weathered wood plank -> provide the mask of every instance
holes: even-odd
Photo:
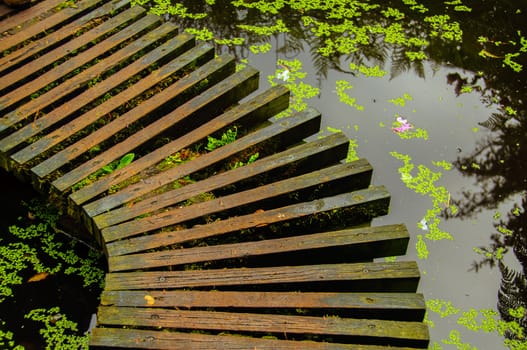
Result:
[[[270,255],[280,263],[280,256],[288,254],[288,261],[293,261],[300,255],[312,262],[316,260],[308,257],[317,250],[323,250],[326,254],[328,260],[341,261],[345,249],[346,261],[353,261],[405,254],[410,236],[404,225],[388,225],[390,226],[371,227],[336,231],[251,242],[243,242],[182,249],[165,250],[156,252],[116,256],[114,250],[109,250],[109,257],[108,262],[110,271],[119,271],[150,268],[164,266],[174,266],[202,262],[208,262],[236,258],[249,258]],[[301,264],[303,260],[297,260],[296,264]]]
[[[128,1],[114,0],[97,8],[93,11],[65,26],[59,30],[51,33],[43,38],[36,40],[21,48],[1,58],[0,59],[0,72],[15,66],[20,62],[31,58],[41,51],[51,47],[65,39],[71,39],[58,47],[30,61],[26,62],[23,67],[3,76],[0,91],[50,65],[68,53],[74,51],[91,42],[100,38],[117,27],[145,13],[145,10],[140,7],[135,7],[126,11],[112,19],[108,20],[96,27],[77,37],[73,36],[84,27],[92,23],[96,23],[98,19],[108,15],[113,10],[118,10],[122,7],[129,6]]]
[[[197,225],[191,228],[176,231],[162,232],[132,238],[127,240],[115,241],[145,231],[122,233],[114,234],[110,227],[101,231],[108,249],[113,254],[126,254],[126,253],[186,242],[197,239],[201,239],[240,230],[291,220],[344,208],[357,208],[371,206],[388,208],[389,202],[389,195],[382,186],[352,192],[327,198],[319,199],[309,202],[300,203],[261,212],[229,218],[224,220],[212,222],[206,225]]]
[[[336,162],[346,157],[349,141],[342,133],[336,133],[321,139],[302,144],[297,146],[261,159],[256,162],[224,172],[192,184],[133,203],[96,216],[92,219],[99,230],[169,206],[181,202],[199,194],[208,192],[237,183],[243,180],[248,180],[273,171],[278,171],[287,167],[292,176],[296,174],[291,169],[299,170],[298,164],[307,163],[314,168]],[[117,193],[103,198],[122,203],[135,199],[135,185],[123,189]],[[98,212],[102,210],[95,201],[93,206]],[[88,213],[92,213],[90,202],[90,207],[86,206],[84,208]],[[299,168],[308,171],[312,169],[303,166]],[[74,193],[69,197],[74,197],[79,192]],[[75,197],[76,204],[79,197]]]
[[[0,21],[0,33],[8,32],[12,28],[16,27],[25,23],[29,21],[33,21],[37,18],[41,18],[44,13],[54,8],[63,2],[65,0],[50,0],[48,1],[40,1],[36,4],[26,9],[22,9],[16,10],[17,13],[7,18]],[[8,48],[8,47],[3,46],[2,41],[12,35],[5,35],[5,38],[0,36],[0,50],[4,50]]]
[[[106,39],[97,45],[68,60],[51,70],[0,98],[0,109],[3,110],[22,100],[27,98],[40,89],[56,81],[111,49],[117,46],[127,40],[134,35],[142,32],[153,25],[160,22],[159,16],[151,15],[147,15],[138,21]],[[84,85],[90,80],[95,78],[100,74],[107,69],[105,65],[97,64],[79,74],[75,75],[70,79],[68,84],[61,84],[55,88],[26,103],[16,110],[6,114],[0,121],[0,132],[25,119],[44,108],[50,103],[70,93]],[[165,35],[171,31],[173,32],[176,28],[172,26],[163,26],[163,32],[166,31]],[[126,51],[126,47],[117,53],[121,54]],[[106,64],[111,64],[109,60],[105,60]],[[145,41],[151,44],[153,41]]]
[[[248,67],[224,79],[201,94],[180,106],[170,113],[150,124],[130,137],[112,147],[105,152],[71,171],[53,182],[52,185],[59,191],[64,191],[90,174],[96,169],[135,149],[144,143],[151,141],[154,137],[171,128],[198,112],[203,112],[203,115],[212,118],[213,114],[211,108],[222,109],[247,95],[257,88],[259,72],[252,68]],[[137,165],[147,162],[155,162],[165,158],[157,159],[158,154],[154,151],[141,158],[142,162],[134,162],[126,168],[124,172],[116,171],[108,175],[107,179],[114,179],[124,174],[131,176],[140,170]],[[231,62],[231,58],[220,56],[214,61]],[[214,81],[211,75],[207,75],[208,81]],[[35,173],[42,175],[39,168]],[[125,180],[121,177],[119,182]],[[158,94],[155,98],[163,94]]]
[[[331,187],[337,182],[341,185],[342,191],[353,190],[364,187],[364,183],[368,184],[371,178],[372,168],[366,160],[361,160],[345,164],[340,164],[320,170],[243,191],[239,191],[235,193],[188,206],[169,210],[143,219],[135,220],[106,228],[103,233],[105,237],[110,236],[122,237],[165,227],[219,212],[223,212],[233,208],[240,207],[299,191],[309,190],[324,185]],[[324,191],[320,190],[320,196],[324,196]]]
[[[204,308],[235,309],[321,309],[362,315],[363,313],[371,314],[380,319],[389,315],[390,319],[398,319],[418,321],[422,321],[425,313],[426,307],[423,295],[419,293],[351,293],[321,292],[317,293],[309,292],[275,292],[215,291],[154,290],[112,291],[104,290],[101,296],[101,305],[106,306],[166,308],[183,308],[187,309]]]
[[[272,142],[280,143],[284,147],[299,142],[304,138],[313,134],[318,130],[320,123],[320,113],[313,109],[309,108],[294,116],[274,123],[249,134],[231,143],[218,148],[211,152],[200,156],[196,161],[189,162],[161,173],[159,177],[155,177],[155,181],[159,183],[169,182],[219,162],[223,161],[245,149],[262,144]],[[145,169],[158,163],[181,147],[174,147],[185,139],[176,139],[144,156],[123,169],[113,172],[85,188],[91,188],[91,195],[98,194],[121,182]],[[97,215],[101,210],[100,206],[96,211],[90,211],[90,215]],[[184,112],[177,113],[179,108],[168,115],[180,115]],[[208,103],[206,98],[203,103]],[[105,207],[106,211],[111,208]],[[89,211],[94,209],[88,207]]]
[[[323,288],[322,284],[327,284],[330,288],[335,289],[334,282],[345,282],[345,291],[364,291],[364,287],[371,291],[384,291],[415,292],[419,278],[419,272],[416,262],[403,262],[374,262],[343,264],[329,264],[298,266],[291,266],[248,268],[236,268],[212,270],[165,271],[113,272],[106,275],[105,290],[165,289],[174,288],[209,287],[255,286],[262,285],[283,287],[283,284],[305,284],[312,288],[318,287]]]
[[[115,96],[83,114],[58,129],[51,132],[25,148],[12,155],[12,159],[19,164],[23,164],[43,152],[58,144],[102,117],[140,95],[170,75],[182,71],[197,62],[202,62],[212,59],[213,51],[211,46],[204,44],[188,51]],[[99,95],[103,94],[135,74],[140,70],[152,64],[160,63],[174,55],[180,54],[180,50],[193,44],[193,40],[186,34],[182,34],[159,47],[136,62],[129,65],[94,87],[81,94],[68,103],[75,103],[80,106],[90,102]],[[5,144],[9,141],[11,145],[26,138],[38,128],[42,129],[59,121],[67,115],[68,107],[65,103],[49,113],[44,117],[36,121],[34,127],[28,126],[17,131],[7,138]]]
[[[90,347],[113,347],[117,344],[122,347],[148,349],[177,350],[245,350],[249,349],[268,350],[416,350],[416,348],[383,346],[376,345],[346,344],[306,341],[283,340],[223,335],[213,335],[146,330],[111,328],[95,328],[90,338]]]
[[[251,124],[268,118],[268,116],[279,112],[287,107],[289,99],[289,91],[285,88],[281,86],[276,86],[243,103],[237,105],[210,121],[190,131],[186,134],[171,143],[171,154],[198,141],[235,122],[241,124],[245,124],[247,119],[251,119]],[[92,216],[118,206],[153,190],[165,184],[161,179],[155,179],[151,177],[145,177],[143,186],[140,184],[121,189],[119,192],[105,197],[101,200],[90,203],[85,209]],[[70,198],[76,205],[80,205],[86,202],[95,195],[90,190],[90,186],[70,194]]]
[[[193,311],[152,308],[144,308],[101,306],[98,310],[97,318],[100,325],[144,327],[159,327],[175,329],[234,331],[266,333],[326,335],[353,337],[381,338],[380,342],[385,342],[390,339],[396,339],[400,342],[414,343],[418,342],[427,343],[429,336],[426,324],[417,322],[331,317],[320,317],[255,313],[234,313],[214,311]]]
[[[12,35],[4,37],[0,42],[3,47],[10,48],[45,32],[50,29],[70,20],[75,17],[88,11],[95,6],[99,5],[103,0],[84,0],[76,3],[75,6],[67,6],[60,10],[50,15],[45,17],[38,21],[33,21],[28,25],[22,25],[21,30]]]
[[[173,56],[187,50],[194,42],[193,37],[187,34],[182,34],[160,46],[138,60],[127,66],[103,81],[88,89],[68,102],[61,105],[34,122],[14,132],[0,141],[0,151],[6,152],[65,118],[71,113],[76,112],[69,106],[74,105],[79,109],[105,94],[134,75],[154,64],[160,63]],[[73,135],[117,107],[119,103],[124,104],[169,75],[168,71],[166,74],[151,74],[131,89],[124,91],[85,113],[68,123],[53,131],[49,132],[44,136],[11,156],[14,161],[19,165],[23,164]],[[195,50],[186,51],[190,54],[184,57],[189,59],[186,63],[190,65],[202,56],[207,56],[210,60],[213,56],[212,46],[204,45]]]
[[[234,67],[234,60],[229,56],[220,56],[197,69],[129,111],[80,140],[35,166],[32,170],[38,177],[43,177],[56,170],[105,140],[128,127],[132,123],[156,111],[166,102],[172,100],[183,93],[195,87],[206,79],[220,80],[230,73]],[[181,115],[176,119],[167,115],[160,118],[128,138],[112,147],[108,150],[81,165],[72,171],[55,181],[54,184],[61,192],[103,166],[118,158],[172,126],[185,117]]]

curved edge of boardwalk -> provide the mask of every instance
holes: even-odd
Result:
[[[237,67],[233,56],[216,54],[210,45],[196,43],[193,37],[137,6],[131,7],[128,0],[80,0],[70,7],[57,0],[44,0],[27,9],[16,11],[0,6],[0,165],[45,194],[88,228],[106,252],[109,269],[89,347],[93,348],[188,349],[424,349],[429,341],[423,294],[416,293],[420,275],[415,261],[386,261],[381,258],[405,254],[410,236],[404,224],[369,226],[373,218],[388,213],[390,195],[383,186],[371,186],[372,166],[364,159],[347,162],[349,141],[341,132],[319,138],[321,115],[311,107],[285,118],[275,117],[289,106],[289,91],[279,84],[264,91],[258,89],[258,71],[251,67]]]

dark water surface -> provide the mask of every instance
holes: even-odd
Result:
[[[505,349],[504,338],[495,331],[486,332],[481,310],[495,310],[494,320],[516,321],[525,328],[527,317],[511,318],[508,310],[527,306],[526,270],[527,266],[526,206],[527,186],[526,152],[527,128],[525,99],[527,66],[517,66],[527,64],[527,41],[521,36],[527,32],[525,17],[527,6],[524,2],[498,1],[482,1],[424,2],[428,15],[437,14],[446,15],[462,29],[462,36],[453,41],[441,35],[449,28],[441,27],[439,35],[424,24],[423,14],[404,5],[419,3],[410,1],[386,1],[381,4],[382,9],[394,8],[404,13],[402,21],[406,34],[428,39],[431,43],[423,50],[429,59],[411,62],[405,55],[405,45],[390,45],[380,40],[372,40],[355,51],[338,53],[325,57],[317,52],[327,39],[338,40],[338,36],[355,36],[347,30],[337,35],[328,28],[328,33],[318,37],[302,24],[304,15],[327,22],[329,26],[345,23],[342,18],[333,19],[331,9],[313,10],[320,1],[304,2],[278,2],[278,12],[255,1],[218,1],[211,7],[201,2],[181,1],[190,13],[207,13],[205,20],[175,19],[183,28],[207,29],[218,39],[242,37],[246,45],[225,47],[216,41],[218,49],[235,53],[241,61],[254,66],[262,72],[262,88],[268,87],[267,77],[290,67],[287,62],[300,61],[306,76],[302,81],[320,89],[318,96],[306,101],[322,113],[324,134],[338,128],[356,142],[358,156],[367,158],[374,166],[374,184],[386,185],[392,195],[391,214],[376,220],[374,224],[405,223],[413,235],[405,259],[418,260],[422,274],[420,289],[427,299],[443,303],[442,314],[430,311],[432,349]],[[390,152],[408,156],[415,167],[410,174],[417,177],[419,165],[441,176],[433,184],[433,190],[441,188],[448,193],[448,199],[434,203],[434,192],[417,193],[402,181],[406,177],[398,171],[404,164]],[[437,230],[447,233],[451,239],[433,240],[419,224],[429,211],[438,209],[436,217]],[[407,138],[391,129],[397,117],[403,117],[413,126],[412,133],[418,129],[426,130],[428,138]],[[269,28],[276,24],[281,20],[289,32],[260,35],[240,29],[239,24]],[[364,15],[352,18],[358,28],[367,24],[390,25],[386,18],[364,10]],[[356,70],[350,73],[349,63],[371,67],[377,65],[389,73],[383,77],[364,76]],[[363,110],[342,102],[336,85],[343,80],[354,88],[345,91]],[[270,44],[271,50],[265,53],[252,53],[250,45]],[[343,11],[356,7],[357,1],[334,1],[334,6],[342,6]],[[463,322],[469,312],[479,312],[475,323]],[[428,255],[416,249],[419,238],[426,244]],[[432,162],[450,162],[454,167],[447,171]],[[289,84],[289,80],[274,77],[273,83]],[[457,308],[453,315],[447,315],[447,304]],[[401,97],[405,104],[394,102]],[[471,11],[464,10],[460,5],[466,5]],[[516,349],[526,349],[524,343]]]
[[[21,270],[17,275],[22,278],[22,283],[10,285],[13,295],[3,297],[0,309],[0,331],[11,332],[16,345],[21,345],[27,350],[45,349],[46,345],[39,331],[44,327],[42,323],[34,321],[25,317],[31,310],[45,308],[60,307],[61,313],[55,317],[65,317],[76,323],[79,331],[77,335],[82,336],[89,326],[92,315],[99,303],[100,287],[91,285],[86,287],[82,278],[76,275],[66,274],[62,271],[46,276],[40,280],[30,283],[31,276],[36,276],[33,268],[28,267]],[[24,228],[42,221],[38,221],[28,209],[28,204],[37,201],[43,206],[47,203],[28,184],[19,182],[15,177],[0,169],[0,186],[3,202],[0,218],[0,240],[2,245],[6,246],[11,243],[15,242],[27,244],[38,251],[37,255],[44,266],[57,266],[58,260],[48,258],[40,250],[44,244],[39,241],[42,237],[36,238],[37,242],[28,239],[22,240],[13,237],[9,232],[9,226]],[[62,251],[70,246],[70,238],[57,234],[54,240],[55,244],[62,244]],[[83,257],[87,255],[87,247],[77,244],[75,250],[78,256]],[[2,261],[2,269],[10,272],[9,262]],[[66,345],[56,338],[53,346],[62,347]],[[0,348],[5,345],[8,350],[14,348],[2,342]],[[100,259],[99,265],[93,264],[92,268],[103,267]],[[31,267],[27,261],[21,263]],[[69,350],[75,348],[66,346]],[[70,232],[75,233],[69,226]],[[64,216],[61,220],[66,221]]]
[[[359,1],[281,1],[285,5],[277,11],[253,8],[266,1],[187,1],[172,2],[183,5],[189,13],[206,13],[204,20],[180,16],[172,17],[183,29],[208,29],[215,39],[244,38],[245,44],[225,46],[216,41],[218,51],[231,51],[242,62],[256,67],[261,73],[261,88],[268,87],[267,77],[290,68],[286,62],[300,61],[306,76],[301,81],[319,89],[319,95],[305,102],[322,112],[324,135],[338,128],[357,143],[357,156],[367,158],[374,167],[374,184],[386,186],[392,195],[391,214],[375,220],[374,224],[406,223],[412,235],[407,255],[400,259],[417,260],[422,273],[419,289],[430,302],[436,300],[443,305],[442,311],[447,311],[446,305],[452,305],[458,309],[452,316],[430,311],[429,318],[436,325],[430,329],[433,349],[505,349],[504,338],[495,331],[487,332],[481,327],[481,312],[475,324],[462,325],[464,313],[489,309],[498,312],[493,320],[516,321],[523,327],[527,326],[527,316],[513,319],[507,311],[527,306],[527,217],[525,208],[527,203],[527,109],[525,103],[527,60],[527,24],[525,20],[527,5],[524,1],[428,1],[420,8],[429,8],[426,15],[419,11],[415,1],[382,1],[382,9],[396,9],[405,15],[396,21],[380,15],[381,10],[367,12],[352,19],[357,26],[401,23],[409,37],[419,37],[429,41],[422,49],[428,58],[412,62],[405,53],[411,50],[402,43],[391,45],[378,36],[367,44],[357,45],[358,50],[323,56],[317,51],[327,38],[354,36],[348,31],[317,36],[308,27],[303,26],[305,15],[335,26],[344,22],[342,18],[331,18],[329,9],[315,9],[315,4],[344,4],[342,10],[355,8]],[[436,173],[439,178],[422,194],[408,187],[409,176],[418,177],[418,166]],[[448,23],[458,23],[463,36],[452,41],[445,34],[451,30],[444,26],[434,34],[434,27],[425,21],[425,16],[450,15]],[[367,76],[349,68],[350,63],[372,67],[377,65],[388,73],[383,77]],[[266,28],[276,25],[280,20],[289,32],[278,30],[271,34],[258,34],[238,25],[250,25]],[[352,87],[344,91],[362,110],[341,101],[337,87],[340,80]],[[395,132],[397,116],[405,119],[414,127],[407,134]],[[450,234],[451,239],[433,240],[430,236],[434,216],[439,231]],[[408,156],[415,168],[410,172],[399,172],[404,163],[391,152]],[[263,44],[270,44],[270,51],[255,54],[250,49]],[[404,138],[419,129],[426,131],[427,138]],[[434,203],[434,195],[445,190],[449,198]],[[427,218],[428,231],[419,225],[430,210],[438,213]],[[453,168],[448,171],[432,162],[450,162]],[[416,248],[419,242],[426,244],[428,255]],[[291,81],[274,77],[273,83],[287,84]],[[165,7],[157,13],[166,13],[170,7]],[[463,12],[461,4],[472,10]]]

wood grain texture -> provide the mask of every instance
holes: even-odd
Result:
[[[110,255],[108,263],[110,271],[118,271],[165,266],[174,266],[202,262],[270,255],[296,254],[300,256],[303,252],[306,256],[316,250],[322,250],[327,254],[331,254],[331,251],[344,251],[349,260],[367,259],[405,254],[409,239],[409,235],[404,225],[392,226],[353,229],[307,235],[301,235],[279,239],[270,239],[253,242],[237,243],[182,249],[164,250],[156,252],[118,256]]]
[[[198,334],[149,330],[106,328],[95,328],[89,341],[91,346],[114,347],[116,343],[124,347],[151,349],[178,350],[245,350],[249,349],[268,350],[417,350],[413,347],[397,347],[377,345],[352,344],[306,341],[282,340],[243,336]]]
[[[116,47],[138,32],[141,33],[161,20],[155,15],[148,15],[108,38],[101,43],[68,60],[33,80],[4,95],[0,99],[0,111],[28,98],[34,93],[57,81],[111,49]],[[0,121],[0,132],[28,118],[52,103],[80,88],[113,66],[116,62],[106,61],[93,66],[73,76],[66,82],[38,96],[17,109],[4,115]],[[128,46],[115,53],[115,58],[121,61],[124,55],[131,55]],[[171,26],[163,26],[163,30],[159,31],[159,35],[167,34],[177,28]],[[139,41],[134,52],[138,51],[147,44],[153,41]]]
[[[427,326],[421,322],[411,322],[365,319],[354,319],[335,317],[317,317],[289,315],[266,314],[199,311],[173,310],[154,308],[113,307],[101,306],[98,311],[98,321],[100,325],[120,325],[136,327],[161,327],[171,329],[189,329],[255,332],[264,332],[286,334],[302,334],[369,337],[392,338],[416,341],[426,341],[429,336]]]
[[[253,268],[241,268],[210,270],[182,271],[156,271],[109,273],[106,278],[106,290],[164,289],[173,288],[208,287],[255,285],[274,285],[294,283],[314,283],[344,281],[350,282],[348,288],[353,289],[360,286],[358,282],[356,287],[351,281],[370,280],[377,280],[383,283],[383,288],[390,289],[390,282],[396,282],[400,279],[418,281],[419,277],[419,271],[415,262],[376,262],[374,263],[331,264]],[[416,283],[412,283],[409,291],[415,291]]]
[[[165,155],[167,156],[213,134],[225,127],[233,123],[243,123],[244,119],[260,120],[282,110],[287,107],[289,98],[289,91],[280,85],[276,87],[269,89],[246,102],[237,105],[210,121],[190,131],[183,136],[171,142],[170,147],[166,146],[163,148],[172,152]],[[165,172],[162,174],[144,178],[144,181],[125,188],[114,194],[92,202],[83,207],[88,215],[95,216],[121,205],[130,200],[139,197],[156,189],[174,180],[175,174]],[[70,195],[70,198],[78,205],[85,203],[97,193],[91,192],[92,187],[88,187],[75,192]]]
[[[300,203],[270,210],[234,217],[204,225],[195,225],[194,227],[181,230],[160,232],[119,241],[117,240],[129,237],[144,232],[144,227],[135,231],[120,231],[114,232],[110,227],[102,231],[106,246],[111,255],[118,255],[141,250],[149,249],[211,237],[235,231],[301,218],[312,215],[348,207],[363,208],[373,205],[387,208],[389,204],[389,196],[384,187],[380,186],[307,202]],[[157,227],[154,222],[152,229]]]
[[[295,309],[299,308],[310,309],[336,310],[340,312],[344,310],[372,310],[386,313],[390,310],[395,310],[395,319],[399,316],[404,314],[406,318],[422,322],[426,307],[423,295],[418,293],[378,293],[368,292],[360,293],[328,292],[274,292],[226,291],[148,290],[122,290],[116,291],[104,290],[101,296],[101,305],[108,306],[164,308],[178,308],[189,309],[212,308],[227,309],[231,308],[242,309]],[[152,299],[144,298],[149,295]]]
[[[83,92],[68,102],[61,105],[37,120],[16,131],[7,137],[0,141],[0,150],[4,152],[26,141],[31,137],[44,131],[77,111],[70,106],[75,105],[80,109],[102,97],[121,84],[152,65],[160,64],[168,58],[186,50],[189,54],[182,57],[185,61],[180,58],[178,62],[188,65],[196,62],[200,57],[207,56],[211,59],[213,55],[212,47],[205,44],[194,50],[187,51],[193,45],[194,40],[189,34],[183,34],[163,44],[136,61],[128,65],[108,78]],[[112,98],[77,117],[73,120],[57,129],[45,133],[47,134],[10,157],[19,164],[23,164],[47,151],[54,146],[67,139],[117,108],[125,104],[156,84],[173,72],[180,70],[177,66],[172,69],[161,69],[166,74],[149,74],[147,78],[133,85]],[[109,60],[115,59],[112,55]]]
[[[189,88],[205,79],[216,80],[210,75],[216,72],[224,79],[209,89],[177,108],[173,111],[148,125],[123,141],[111,147],[103,153],[88,161],[51,183],[59,191],[64,191],[90,174],[96,169],[98,169],[114,160],[119,158],[172,127],[176,126],[178,122],[188,118],[208,104],[220,103],[219,99],[223,99],[222,103],[231,103],[256,89],[257,85],[258,72],[252,68],[247,68],[227,77],[223,73],[227,75],[234,63],[233,58],[229,56],[219,56],[209,65],[203,65],[212,70],[206,73],[200,69],[196,71],[199,78],[195,83],[185,88]],[[120,182],[140,171],[139,164],[143,164],[148,159],[154,163],[166,158],[166,153],[160,158],[154,160],[153,151],[143,158],[141,162],[135,161],[124,169],[113,172],[92,186],[100,186],[112,179],[119,178]],[[177,95],[180,89],[171,86],[140,105],[120,118],[115,120],[121,128],[128,126],[127,117],[137,118],[137,109],[144,110],[147,106],[152,107],[149,102],[153,100],[156,108],[166,101],[175,98],[162,93],[168,90]],[[53,160],[49,167],[42,167],[38,166],[32,169],[34,173],[40,176],[58,167]],[[71,160],[71,154],[61,154],[59,158],[62,164]],[[70,149],[70,153],[76,154],[78,150],[74,148]],[[106,135],[108,131],[104,130],[102,134]],[[154,110],[148,110],[149,114]]]
[[[334,182],[346,182],[351,187],[347,189],[353,191],[353,178],[358,177],[362,172],[369,179],[371,172],[371,167],[366,160],[338,165],[295,177],[224,196],[188,206],[168,210],[159,214],[109,227],[102,232],[107,237],[123,237],[150,231],[191,220],[205,215],[209,215],[219,212],[274,198],[282,195],[291,194],[301,190],[312,190],[325,184],[330,188]],[[320,191],[320,196],[324,195],[324,191]]]
[[[0,58],[0,74],[8,69],[16,67],[19,63],[24,62],[24,70],[16,70],[22,76],[15,74],[5,74],[2,78],[1,91],[10,85],[15,81],[36,72],[41,69],[50,65],[60,56],[59,52],[70,52],[79,48],[100,36],[100,29],[96,30],[91,30],[76,38],[74,36],[77,32],[101,19],[103,19],[113,11],[119,12],[124,8],[129,5],[129,1],[113,0],[97,7],[85,15],[61,27],[61,30],[53,32],[37,40],[33,40],[21,48],[11,52]],[[134,9],[126,12],[131,13],[144,13],[144,9],[135,6]],[[60,49],[54,49],[55,45],[59,45]]]
[[[260,159],[256,162],[221,173],[183,187],[144,199],[131,205],[127,205],[93,217],[94,222],[100,230],[183,201],[199,194],[208,192],[223,188],[241,181],[257,177],[273,171],[288,170],[292,175],[296,173],[292,169],[298,170],[295,164],[308,162],[315,168],[319,168],[319,165],[329,164],[337,162],[346,156],[349,143],[348,139],[341,133],[336,133],[318,140],[296,146]],[[111,208],[117,204],[136,198],[136,193],[144,193],[136,187],[143,188],[143,183],[127,187],[118,192],[84,206],[84,210],[88,213],[96,213],[102,210],[101,206],[109,202],[104,208]],[[78,198],[77,191],[73,193],[70,197]]]

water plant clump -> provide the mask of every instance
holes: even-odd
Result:
[[[10,225],[0,240],[0,303],[2,312],[0,314],[0,344],[3,349],[24,349],[20,342],[25,342],[25,337],[31,338],[41,336],[41,347],[47,349],[87,349],[88,340],[87,329],[87,320],[94,311],[98,303],[97,298],[104,284],[103,254],[81,239],[72,239],[76,235],[67,233],[61,223],[62,217],[60,212],[39,199],[33,199],[25,204],[27,216],[18,218],[16,224]],[[89,311],[87,315],[80,314]],[[25,301],[21,306],[20,300]]]

